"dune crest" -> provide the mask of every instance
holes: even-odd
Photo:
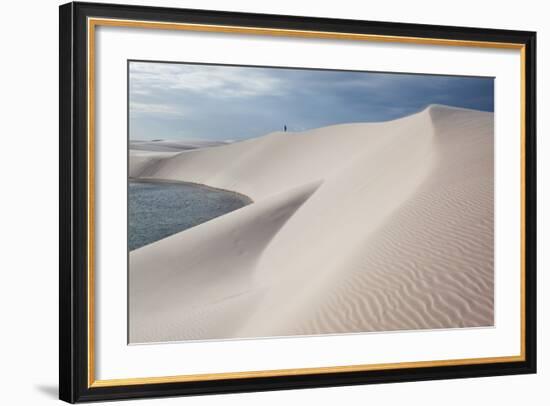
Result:
[[[130,339],[131,343],[168,341],[381,331],[408,329],[489,326],[493,324],[493,113],[433,105],[419,113],[391,122],[336,125],[299,133],[274,133],[246,141],[167,155],[145,162],[131,155],[130,172],[145,178],[188,181],[236,191],[251,197],[256,203],[130,253]]]

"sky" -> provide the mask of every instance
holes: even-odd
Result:
[[[388,121],[420,111],[430,104],[441,104],[490,111],[494,109],[494,79],[490,78],[322,70],[166,63],[131,61],[129,67],[129,110],[130,140],[174,139],[172,140],[201,139],[220,141],[234,141],[263,135],[275,131],[282,131],[284,125],[291,131],[301,131],[340,123]]]

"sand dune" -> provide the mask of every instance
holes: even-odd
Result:
[[[174,156],[183,151],[193,150],[227,144],[227,142],[200,140],[184,140],[180,141],[174,140],[153,140],[149,141],[143,140],[130,140],[129,144],[130,166],[129,175],[132,179],[141,177],[142,172],[146,167],[150,172],[154,168],[156,163],[163,159]]]
[[[493,114],[434,105],[420,113],[390,122],[337,125],[299,133],[274,133],[251,140],[145,159],[131,152],[130,174],[137,177],[191,181],[238,192],[250,196],[256,203],[130,253],[130,341],[134,343],[197,339],[211,339],[398,330],[403,329],[488,326],[493,324]]]
[[[185,150],[189,150],[208,147],[225,144],[227,142],[202,140],[166,140],[161,139],[157,140],[129,140],[129,149],[134,150],[162,152],[180,152]]]

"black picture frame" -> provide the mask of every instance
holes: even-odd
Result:
[[[60,60],[60,98],[59,113],[60,135],[60,203],[59,334],[59,398],[68,402],[75,402],[154,397],[229,393],[366,384],[536,373],[536,74],[536,32],[350,20],[255,14],[228,12],[73,2],[60,6],[60,31],[59,38]],[[524,359],[511,362],[479,363],[363,371],[210,380],[203,381],[152,383],[94,387],[89,380],[89,314],[87,310],[90,292],[87,278],[88,256],[88,223],[87,210],[90,203],[88,191],[87,160],[88,91],[87,82],[87,21],[89,17],[179,23],[186,23],[308,31],[463,41],[482,41],[486,43],[507,43],[521,46],[524,53],[524,220],[524,331]]]

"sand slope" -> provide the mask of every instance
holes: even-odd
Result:
[[[130,171],[140,177],[191,181],[244,193],[256,203],[133,252],[130,257],[130,342],[140,342],[356,332],[407,329],[493,325],[493,114],[434,105],[420,113],[391,122],[337,125],[300,133],[274,133],[247,141],[184,152],[144,162],[131,155]]]

